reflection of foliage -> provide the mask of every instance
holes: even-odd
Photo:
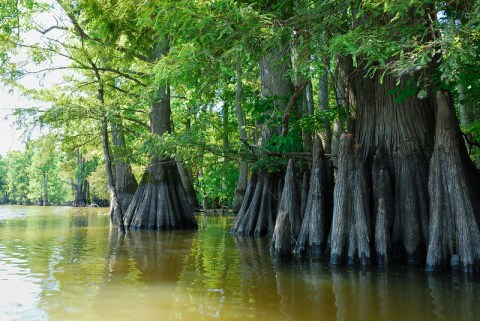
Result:
[[[225,317],[229,310],[223,310],[223,305],[230,305],[238,307],[242,306],[241,287],[242,276],[238,254],[228,230],[231,224],[231,220],[220,217],[209,216],[205,225],[195,234],[190,253],[184,258],[175,296],[176,308],[192,311],[192,315],[188,315],[185,319],[199,319],[198,314],[208,317]],[[182,304],[187,306],[178,306]]]

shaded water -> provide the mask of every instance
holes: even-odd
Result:
[[[276,264],[269,258],[267,241],[248,238],[234,238],[228,233],[234,218],[210,217],[204,222],[200,217],[200,230],[193,232],[130,231],[124,237],[111,231],[106,209],[80,209],[49,207],[0,207],[0,320],[285,320],[480,320],[480,278],[476,276],[428,275],[420,268],[404,267],[383,269],[333,268],[322,262]]]

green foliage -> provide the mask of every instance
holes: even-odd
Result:
[[[22,152],[15,151],[7,153],[6,162],[7,171],[6,180],[7,193],[9,202],[16,204],[28,204],[32,201],[29,198],[29,185],[30,181],[29,172],[29,164],[31,164],[32,152],[27,150],[28,151]]]
[[[55,137],[47,135],[29,143],[28,149],[32,151],[32,156],[31,163],[28,170],[29,178],[29,199],[33,201],[42,200],[46,195],[48,201],[53,204],[63,204],[67,199],[68,192],[66,184],[62,181],[66,178],[59,177],[59,162],[61,161],[56,143]]]
[[[0,155],[0,204],[2,204],[7,201],[7,194],[8,196],[7,189],[7,163],[4,157]]]
[[[203,191],[207,200],[208,206],[210,208],[230,207],[233,201],[233,197],[238,177],[238,168],[236,164],[231,162],[223,162],[219,163],[212,163],[205,167],[204,176],[195,180],[196,189],[199,191]]]

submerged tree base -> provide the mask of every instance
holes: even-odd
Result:
[[[371,264],[371,232],[369,202],[369,190],[367,182],[365,166],[359,147],[353,144],[353,139],[351,134],[343,134],[340,141],[339,160],[339,173],[334,191],[334,207],[331,236],[331,247],[330,264],[340,264],[346,261],[347,264],[353,264],[359,261],[363,265]]]
[[[129,228],[153,229],[164,230],[187,229],[193,229],[197,228],[197,224],[184,190],[175,162],[172,160],[155,160],[145,172],[134,196],[124,218],[125,226]]]
[[[328,172],[322,143],[317,134],[314,138],[313,155],[313,164],[310,181],[310,185],[306,205],[305,212],[298,239],[295,246],[294,253],[297,257],[301,257],[305,255],[313,257],[319,257],[324,251],[326,247],[328,233],[331,222],[331,213],[327,205],[328,201]]]
[[[301,225],[301,204],[298,195],[296,184],[294,166],[293,160],[289,160],[283,191],[278,210],[278,212],[270,248],[270,252],[274,258],[279,260],[289,258],[292,256],[293,251]]]
[[[238,214],[233,227],[231,233],[235,235],[244,235],[265,236],[272,233],[274,228],[276,217],[276,213],[279,196],[280,187],[280,183],[279,175],[274,173],[267,173],[261,170],[254,174],[247,187],[244,200],[241,208]]]
[[[428,248],[426,271],[433,271],[445,269],[449,264],[453,270],[460,270],[466,272],[480,272],[480,234],[478,222],[478,213],[480,205],[480,198],[478,186],[478,175],[466,151],[453,107],[453,102],[448,92],[437,92],[437,98],[438,108],[434,150],[430,166],[429,190],[430,194],[430,240]]]

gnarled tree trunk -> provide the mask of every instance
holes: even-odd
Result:
[[[373,220],[375,239],[375,248],[377,264],[382,265],[389,263],[392,255],[392,243],[391,241],[394,214],[393,195],[391,176],[388,168],[386,159],[381,151],[377,151],[374,157],[372,169],[373,198],[374,204]]]
[[[459,269],[466,272],[480,271],[480,235],[478,218],[480,206],[479,179],[465,148],[454,109],[452,99],[449,93],[441,91],[436,96],[438,106],[434,150],[430,165],[429,189],[430,195],[430,237],[427,256],[427,271],[443,269],[450,263],[453,269]]]
[[[428,237],[428,161],[431,154],[433,138],[433,113],[435,102],[430,94],[426,99],[417,98],[416,94],[412,94],[412,87],[417,75],[405,76],[399,79],[387,74],[383,78],[383,84],[376,76],[372,79],[364,77],[364,67],[353,68],[351,61],[340,59],[341,74],[346,78],[348,103],[356,110],[355,124],[351,122],[349,127],[354,134],[353,139],[366,172],[367,186],[374,185],[373,194],[367,196],[364,200],[367,204],[373,202],[375,213],[367,214],[374,225],[369,227],[375,230],[375,239],[368,239],[369,246],[377,251],[376,256],[379,263],[384,263],[391,251],[391,258],[413,263],[423,260]],[[351,207],[354,199],[344,198],[349,204],[341,206]],[[383,154],[382,158],[374,159],[374,154]],[[334,206],[339,206],[338,199]]]

